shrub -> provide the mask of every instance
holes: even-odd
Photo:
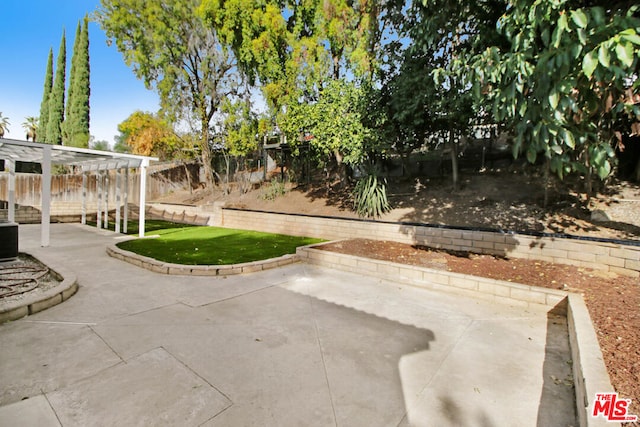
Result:
[[[387,199],[386,188],[387,188],[386,179],[378,177],[375,173],[371,173],[360,179],[357,183],[354,190],[354,208],[360,217],[366,217],[373,218],[378,217],[390,211],[391,207]]]

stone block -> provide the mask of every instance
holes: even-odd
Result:
[[[242,266],[242,273],[249,273],[261,271],[263,270],[263,265],[260,263],[251,263]]]
[[[377,272],[385,276],[394,278],[398,277],[400,273],[400,269],[398,265],[394,265],[390,263],[378,263],[377,268]]]
[[[62,301],[65,301],[76,293],[79,287],[77,281],[74,279],[71,285],[66,289],[61,292]]]
[[[506,297],[510,297],[510,287],[506,285],[500,283],[496,281],[484,280],[478,280],[478,291],[489,294],[501,296]]]
[[[449,281],[449,285],[455,287],[469,290],[473,290],[478,291],[478,281],[475,279],[466,277],[459,275],[451,275]]]
[[[595,263],[596,261],[596,255],[592,253],[586,252],[577,252],[569,251],[567,254],[567,258],[570,259],[577,260],[589,263]]]
[[[21,306],[23,307],[18,307],[1,312],[0,313],[0,324],[5,322],[10,321],[16,320],[26,316],[29,314],[29,310],[28,306]]]
[[[512,288],[510,296],[513,299],[544,305],[546,304],[546,293],[538,291],[532,289],[528,289]]]
[[[33,314],[54,306],[62,302],[62,294],[60,293],[55,295],[37,302],[32,303],[29,307],[29,314]]]
[[[478,241],[473,241],[473,247],[477,248],[488,249],[494,249],[494,245],[495,243],[490,241],[486,241],[476,240]]]
[[[625,268],[628,269],[638,271],[640,271],[640,261],[630,259],[626,259],[625,262]]]
[[[610,267],[612,266],[619,267],[625,267],[625,259],[622,258],[612,257],[608,255],[597,255],[596,258],[596,263],[599,264],[603,264]]]
[[[411,280],[423,281],[424,280],[424,276],[423,271],[417,268],[408,267],[405,267],[401,268],[400,273],[399,272],[400,277],[405,278]]]
[[[462,237],[462,231],[460,230],[450,230],[444,229],[442,235],[443,237],[453,239],[461,239]]]

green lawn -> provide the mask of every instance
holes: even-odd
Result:
[[[162,220],[154,220],[146,219],[145,222],[145,233],[155,232],[159,230],[166,229],[184,228],[191,227],[196,227],[195,225],[183,224],[176,223]],[[139,222],[131,220],[127,222],[127,235],[137,235],[139,231]],[[108,229],[115,232],[115,222],[108,221]],[[91,221],[87,221],[87,225],[95,227],[96,223]]]
[[[132,240],[116,244],[122,249],[130,251],[165,262],[190,265],[228,265],[267,259],[294,253],[297,247],[324,241],[319,239],[272,234],[252,231],[201,226],[191,227],[176,224],[172,224],[173,228],[155,230],[152,234],[158,234],[158,238]]]

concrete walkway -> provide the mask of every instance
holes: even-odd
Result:
[[[114,234],[75,224],[52,225],[51,248],[39,248],[39,226],[20,225],[20,246],[49,265],[63,265],[77,274],[81,289],[66,302],[32,316],[0,326],[0,426],[353,426],[576,426],[566,321],[541,309],[524,309],[442,293],[432,292],[395,283],[298,264],[262,272],[225,278],[168,276],[151,272],[106,256],[105,247],[120,238]]]

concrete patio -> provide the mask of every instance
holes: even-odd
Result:
[[[54,268],[59,264],[77,274],[80,290],[66,302],[29,317],[0,325],[0,426],[129,426],[133,425],[226,426],[409,426],[577,426],[566,318],[550,314],[545,307],[522,308],[457,295],[420,289],[398,283],[299,263],[258,273],[225,277],[168,276],[145,270],[107,256],[104,248],[120,239],[119,235],[75,224],[51,225],[51,247],[40,248],[40,225],[20,225],[20,247]]]

